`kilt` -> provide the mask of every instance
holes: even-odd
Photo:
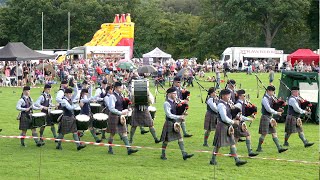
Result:
[[[269,134],[276,133],[276,131],[275,127],[271,127],[270,123],[271,117],[272,116],[262,115],[260,121],[259,130],[259,134]]]
[[[222,122],[218,121],[217,124],[214,138],[213,145],[214,146],[218,148],[226,146],[230,146],[235,144],[234,135],[229,136],[228,133],[228,131],[229,125],[226,124]]]
[[[63,115],[59,124],[58,131],[58,133],[60,133],[64,135],[64,134],[73,133],[77,132],[77,129],[76,120],[74,116],[65,116]]]
[[[111,133],[114,134],[119,133],[123,133],[127,132],[127,128],[126,125],[122,125],[120,121],[120,116],[112,113],[111,112],[109,113],[108,122],[107,133]]]
[[[234,130],[234,137],[237,138],[250,136],[250,134],[248,130],[244,132],[242,130],[241,125],[239,125],[233,124]]]
[[[213,113],[209,111],[207,111],[205,115],[204,128],[205,130],[214,131],[216,129],[217,121],[217,114]]]
[[[300,132],[299,133],[303,131],[302,127],[297,126],[297,117],[291,115],[287,115],[285,125],[285,132],[289,134],[294,133]]]
[[[139,126],[148,127],[152,127],[153,125],[153,121],[151,116],[148,110],[148,109],[143,110],[145,111],[139,111],[138,108],[134,108],[134,111],[133,109],[132,115],[131,126],[135,127]]]
[[[21,112],[21,116],[19,122],[19,130],[22,130],[33,129],[32,121],[31,117],[32,116],[24,112]]]
[[[180,130],[178,131],[180,132],[176,132],[174,129],[174,123],[170,121],[166,120],[165,121],[162,131],[161,137],[161,141],[168,141],[168,142],[180,139],[182,138]]]

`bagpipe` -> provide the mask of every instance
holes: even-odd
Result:
[[[255,116],[257,113],[257,106],[253,104],[250,101],[250,97],[248,93],[247,97],[249,97],[244,101],[245,107],[245,109],[244,116],[248,117],[249,116]],[[236,92],[235,96],[236,102],[238,99],[238,95]]]
[[[230,107],[231,111],[232,119],[238,119],[239,120],[242,113],[242,110],[239,108],[235,106],[234,105],[232,101],[229,101],[228,103]]]
[[[128,106],[132,104],[132,101],[129,100],[131,99],[124,97],[123,100],[123,109],[127,109],[130,107]]]
[[[208,90],[206,89],[196,80],[197,85],[198,84],[200,92],[201,101],[203,104],[202,90],[205,90],[208,94]]]
[[[182,89],[181,92],[182,96],[182,100],[188,100],[189,102],[190,96],[191,94],[189,93],[191,92],[186,89]]]
[[[311,111],[312,104],[311,102],[306,100],[299,95],[300,105],[301,105],[301,109],[309,111]],[[291,89],[280,79],[279,78],[280,83],[288,90],[290,91],[291,94]]]
[[[276,111],[281,112],[285,111],[283,109],[284,106],[286,106],[286,102],[283,100],[281,99],[283,98],[278,98],[274,96],[271,97],[273,102],[271,108],[275,110]],[[257,98],[259,98],[259,88],[262,87],[258,84],[260,83],[265,90],[266,92],[267,90],[267,89],[264,85],[260,79],[257,75],[258,74],[255,74],[257,81]]]
[[[179,102],[177,102],[176,109],[176,115],[184,115],[186,114],[188,109],[189,109],[189,105],[183,101]]]

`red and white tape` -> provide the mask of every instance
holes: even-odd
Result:
[[[158,148],[143,146],[129,146],[117,144],[99,143],[93,142],[79,141],[62,139],[48,138],[42,137],[43,140],[58,141],[74,143],[79,143],[91,145],[100,146],[104,146],[109,147],[107,146],[122,147],[128,147],[142,149],[161,150],[164,148]],[[300,163],[307,164],[313,164],[320,165],[320,162],[314,162],[302,160],[292,160],[276,158],[266,157],[254,157],[244,156],[238,155],[238,157],[254,159],[269,160],[279,161],[290,162]],[[19,139],[23,138],[26,139],[37,139],[40,137],[26,136],[6,136],[0,135],[0,138],[4,138]],[[226,157],[234,156],[236,155],[230,154],[214,153],[218,156],[228,156]],[[212,151],[198,150],[197,150],[193,152],[202,153],[208,153],[212,154]],[[180,151],[180,149],[165,149],[168,150],[175,150]]]

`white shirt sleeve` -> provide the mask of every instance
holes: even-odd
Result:
[[[100,101],[104,100],[100,97],[101,92],[102,94],[102,89],[101,88],[97,88],[95,94],[94,98],[95,96],[95,100]]]
[[[298,103],[294,98],[290,98],[288,104],[293,107],[294,111],[300,114],[305,114],[306,111],[300,108]]]
[[[213,98],[209,98],[207,101],[208,106],[209,104],[210,110],[211,108],[214,112],[218,113],[217,105],[216,104],[213,100],[215,100]]]
[[[40,104],[44,102],[44,98],[43,95],[41,95],[34,104],[34,106],[39,107],[37,108],[43,109],[41,108],[45,107]]]
[[[270,107],[269,102],[267,97],[264,97],[262,101],[262,104],[266,110],[268,112],[272,114],[277,114],[277,111],[276,111]]]
[[[229,124],[233,124],[234,122],[233,120],[228,117],[227,118],[226,111],[226,107],[223,103],[219,103],[217,109],[218,107],[218,112],[220,116],[222,121]]]
[[[90,101],[90,100],[86,95],[84,96],[83,97],[80,101],[80,102],[85,103],[89,103]]]
[[[110,112],[114,113],[115,114],[120,115],[123,113],[115,108],[115,102],[118,100],[116,98],[113,94],[109,96],[109,108]]]
[[[23,99],[22,98],[20,99],[19,100],[16,105],[16,109],[20,111],[24,111],[28,108],[24,108],[21,106],[25,106],[25,103]]]
[[[181,116],[172,114],[171,111],[171,107],[170,103],[166,101],[164,104],[164,110],[167,117],[171,119],[178,120],[179,120]]]
[[[64,98],[64,92],[61,90],[60,89],[57,93],[56,100],[57,103],[61,103],[62,101],[63,96]]]
[[[105,96],[104,98],[104,102],[105,106],[109,108],[109,96]]]
[[[69,110],[74,110],[75,106],[74,108],[73,104],[69,104],[69,103],[66,99],[62,99],[61,106],[64,107],[65,107]]]

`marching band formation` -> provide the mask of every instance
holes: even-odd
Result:
[[[141,127],[141,133],[149,132],[142,128],[147,126],[156,144],[162,142],[162,150],[161,159],[166,160],[166,148],[169,142],[177,140],[184,160],[191,158],[195,154],[188,154],[184,147],[183,137],[191,137],[192,135],[187,133],[186,126],[186,119],[190,92],[182,88],[180,77],[175,77],[172,87],[166,90],[166,99],[163,106],[166,117],[160,138],[157,137],[154,121],[156,110],[152,105],[155,99],[149,90],[149,81],[135,76],[126,87],[120,82],[109,84],[107,80],[103,80],[93,96],[93,82],[84,81],[79,89],[76,81],[62,81],[59,90],[56,95],[56,105],[52,103],[52,97],[50,93],[51,85],[46,84],[42,93],[34,104],[30,96],[30,87],[25,86],[16,107],[20,112],[18,117],[21,136],[26,136],[27,130],[31,129],[33,137],[39,137],[35,128],[40,128],[40,137],[34,139],[36,146],[40,147],[46,144],[42,139],[45,127],[50,126],[53,137],[56,138],[56,149],[62,150],[62,145],[59,139],[63,139],[65,134],[72,133],[78,151],[87,146],[80,143],[80,138],[84,135],[84,131],[89,130],[96,143],[100,143],[106,136],[109,132],[108,144],[113,144],[114,135],[118,134],[127,148],[128,156],[139,151],[130,147],[134,142],[134,135],[137,127]],[[279,153],[289,150],[280,145],[276,129],[277,123],[271,115],[281,115],[283,111],[283,102],[274,97],[275,86],[268,86],[262,101],[262,114],[259,127],[260,138],[256,151],[252,150],[251,138],[247,125],[253,121],[257,112],[256,106],[250,103],[246,96],[245,89],[236,90],[236,84],[235,80],[229,80],[225,88],[218,93],[215,87],[207,89],[208,95],[206,101],[207,106],[204,123],[204,141],[203,146],[209,146],[208,139],[211,131],[215,131],[213,143],[214,147],[210,164],[217,165],[217,157],[220,147],[230,146],[230,156],[234,157],[236,166],[244,165],[248,162],[238,158],[236,144],[244,137],[249,156],[252,157],[263,151],[262,144],[267,134],[271,134]],[[301,105],[306,101],[300,98],[298,87],[291,87],[292,94],[288,101],[288,111],[285,126],[285,140],[283,146],[289,146],[289,138],[292,133],[298,133],[304,144],[304,148],[314,145],[305,138],[300,117],[303,114],[310,114],[310,108]],[[114,154],[112,146],[108,146],[108,154]],[[21,146],[26,146],[23,138],[21,138]],[[32,110],[40,110],[41,112],[35,114]],[[56,132],[55,124],[59,124]],[[130,132],[128,124],[131,126]],[[127,97],[123,96],[126,92]],[[101,138],[97,137],[101,134]]]

